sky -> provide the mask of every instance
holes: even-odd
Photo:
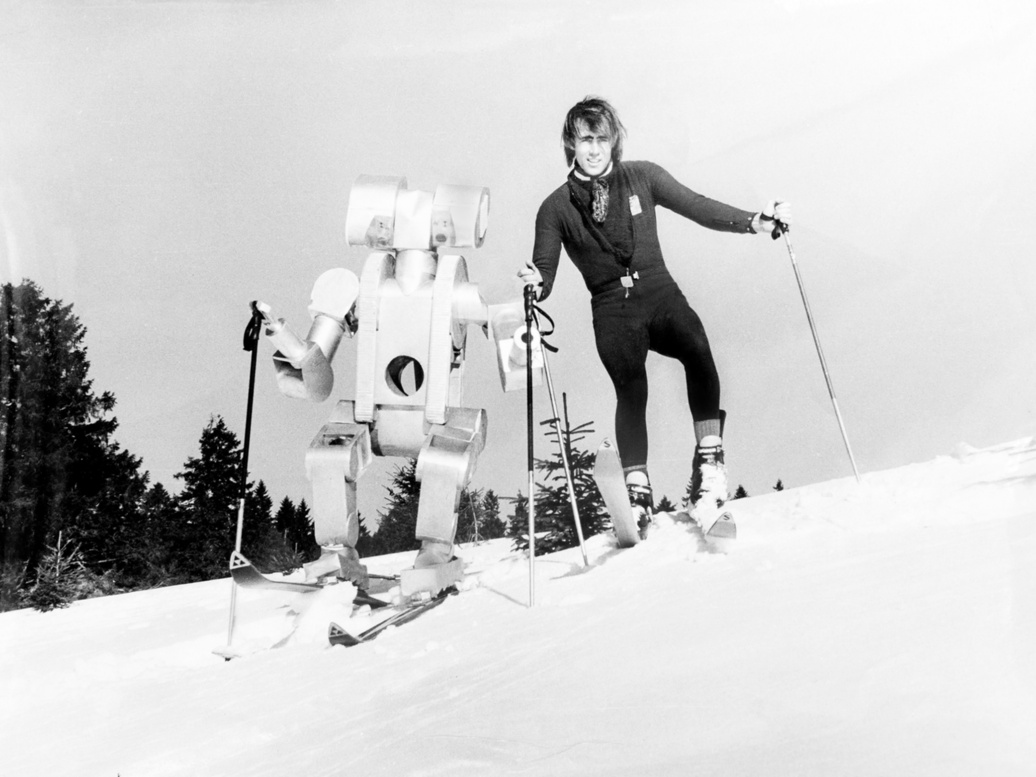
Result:
[[[252,300],[262,300],[304,333],[311,285],[324,270],[344,266],[358,273],[367,252],[344,243],[345,212],[351,183],[361,174],[406,176],[411,188],[432,190],[439,182],[487,186],[493,197],[486,243],[466,253],[471,277],[491,304],[520,296],[516,271],[531,253],[535,210],[566,174],[559,132],[567,108],[589,93],[614,102],[628,131],[625,158],[656,161],[695,191],[753,211],[773,197],[794,204],[793,245],[856,460],[864,473],[927,459],[961,441],[982,446],[1036,432],[1036,271],[1031,244],[1036,197],[1036,9],[1023,0],[986,2],[783,0],[672,2],[378,2],[11,2],[0,5],[0,281],[36,280],[48,295],[71,304],[85,327],[95,390],[115,393],[119,442],[170,490],[210,418],[218,414],[243,437],[250,365],[240,343]],[[785,246],[764,237],[714,233],[662,211],[659,232],[669,268],[706,324],[723,383],[729,477],[752,493],[852,475]],[[574,423],[593,422],[592,446],[613,433],[614,394],[593,348],[588,292],[565,259],[546,311],[557,321],[552,373]],[[309,498],[303,463],[306,448],[332,408],[282,398],[275,388],[269,343],[261,343],[249,467],[277,500]],[[490,433],[472,485],[512,496],[526,484],[525,394],[501,392],[492,343],[470,330],[465,404],[487,409]],[[650,468],[656,494],[679,498],[689,477],[693,438],[680,366],[654,355],[650,361]],[[368,518],[381,507],[393,461],[378,461],[360,483],[361,507]],[[335,400],[352,398],[352,343],[337,354]],[[538,419],[550,417],[546,395],[534,395]],[[537,456],[550,456],[550,440],[537,437]]]
[[[386,616],[350,606],[356,589],[346,582],[306,594],[242,588],[237,592],[233,637],[228,637],[229,578],[96,598],[44,613],[28,609],[0,613],[1,772],[6,775],[196,777],[374,776],[625,775],[730,777],[864,775],[1033,777],[1036,752],[1036,449],[1031,438],[980,450],[964,446],[925,462],[866,475],[860,488],[851,479],[825,482],[738,501],[739,536],[728,554],[706,552],[699,534],[668,514],[659,516],[647,540],[620,552],[610,532],[587,539],[587,567],[576,548],[536,558],[534,604],[529,606],[529,564],[505,539],[460,547],[468,571],[459,593],[407,625],[387,629],[373,642],[348,648],[327,646],[329,622],[355,635]],[[404,553],[370,559],[371,570],[392,575],[414,556]],[[389,600],[399,587],[388,582],[377,595]]]

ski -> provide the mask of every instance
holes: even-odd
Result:
[[[339,645],[350,647],[372,640],[389,628],[409,622],[443,603],[448,597],[457,593],[457,588],[451,587],[442,591],[430,599],[406,606],[398,612],[355,636],[333,621],[328,627],[328,640],[331,646]]]
[[[232,576],[236,584],[246,588],[277,590],[288,592],[309,593],[319,590],[331,583],[322,583],[280,580],[257,570],[246,557],[236,551],[232,553],[230,568]],[[353,603],[356,607],[366,605],[374,609],[378,609],[391,606],[391,603],[377,597],[362,589],[357,589]],[[374,579],[397,580],[398,576],[380,575],[370,575]]]
[[[233,551],[230,560],[230,571],[235,584],[245,588],[255,588],[306,593],[321,589],[324,585],[314,582],[290,581],[267,575],[261,572],[245,557],[237,551]]]
[[[706,540],[718,541],[733,540],[737,538],[737,530],[736,523],[732,514],[728,511],[724,511],[705,534]]]
[[[706,511],[712,513],[719,512],[719,516],[706,515],[704,511],[693,508],[679,512],[674,515],[677,520],[684,520],[694,525],[700,534],[707,548],[715,552],[726,553],[731,549],[737,537],[737,527],[732,511],[721,505],[716,507],[715,511]],[[687,516],[682,519],[679,516]]]
[[[624,548],[633,547],[640,539],[639,530],[629,500],[622,466],[617,449],[610,440],[604,439],[596,454],[594,470],[594,479],[601,494],[612,521],[619,547]]]

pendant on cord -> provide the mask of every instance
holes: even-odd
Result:
[[[635,280],[639,280],[639,272],[633,272],[632,275],[627,267],[627,274],[620,279],[621,284],[626,290],[625,298],[629,298],[629,289],[633,287]]]

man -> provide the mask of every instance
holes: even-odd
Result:
[[[562,247],[580,271],[590,292],[597,351],[616,390],[615,435],[631,501],[643,529],[650,519],[653,501],[647,468],[648,450],[646,411],[648,391],[646,365],[648,350],[679,360],[685,368],[688,400],[697,444],[692,465],[692,506],[722,506],[728,496],[722,441],[723,413],[720,408],[720,383],[704,327],[665,266],[657,234],[655,208],[658,204],[713,230],[741,233],[769,233],[776,221],[790,224],[790,204],[771,201],[758,213],[741,210],[707,198],[683,186],[661,167],[649,162],[622,162],[622,147],[626,132],[613,107],[604,99],[589,96],[569,110],[561,135],[569,171],[568,179],[545,200],[537,213],[533,257],[518,274],[524,283],[539,286],[538,299],[545,299],[552,290]]]

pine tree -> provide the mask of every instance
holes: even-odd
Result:
[[[111,439],[118,423],[111,414],[116,400],[110,392],[94,394],[84,342],[86,329],[72,312],[72,307],[45,297],[37,285],[27,279],[18,286],[0,285],[0,575],[9,580],[8,570],[24,570],[24,579],[31,579],[48,546],[53,547],[59,533],[78,546],[87,563],[112,568],[139,520],[139,506],[147,487],[147,476],[139,471],[140,461],[123,450]]]
[[[397,465],[391,484],[387,489],[389,494],[387,511],[381,514],[378,529],[374,536],[383,554],[419,549],[420,543],[415,537],[420,489],[420,485],[416,478],[416,459],[408,459],[403,465]]]
[[[516,496],[509,499],[513,506],[512,511],[507,521],[506,536],[512,540],[512,547],[516,550],[526,550],[528,546],[528,519],[529,515],[528,502],[528,496],[520,492]]]
[[[288,497],[284,497],[281,502],[274,517],[274,524],[276,531],[280,532],[286,543],[288,540],[288,534],[294,521],[296,511],[296,507]]]
[[[777,483],[773,486],[773,490],[776,491],[783,491],[784,487],[783,483],[781,479],[778,479]]]
[[[301,567],[307,560],[304,553],[297,550],[294,542],[290,538],[295,536],[295,524],[299,510],[288,497],[284,497],[272,519],[272,536],[270,540],[270,551],[265,563],[269,571],[289,572]],[[308,513],[308,508],[303,512]]]
[[[373,535],[367,527],[367,522],[362,514],[358,514],[359,526],[358,541],[357,539],[356,549],[361,558],[373,556],[381,555],[382,551],[378,542],[376,531]]]
[[[264,481],[260,480],[250,493],[246,501],[245,513],[242,536],[242,553],[250,560],[264,569],[278,570],[285,560],[286,545],[275,524],[272,512],[273,503]]]
[[[237,436],[228,428],[222,418],[211,418],[199,441],[200,456],[188,458],[184,469],[174,476],[184,481],[184,488],[178,499],[184,520],[175,538],[172,554],[178,569],[186,573],[190,580],[212,579],[228,574],[228,560],[235,543],[237,512],[240,496],[240,464],[242,452]]]
[[[677,508],[668,497],[663,495],[661,499],[657,503],[654,508],[654,513],[673,513],[677,512]]]
[[[142,519],[133,541],[128,544],[122,560],[129,580],[127,584],[131,587],[154,587],[186,582],[190,579],[186,571],[180,571],[173,551],[177,545],[179,532],[184,522],[179,503],[161,483],[156,483],[145,495],[142,505]]]
[[[733,500],[747,498],[749,495],[744,486],[739,484],[734,494],[731,498]]]
[[[500,501],[493,489],[487,489],[482,499],[481,506],[482,522],[480,528],[480,535],[483,540],[495,539],[504,537],[508,526],[500,516]]]
[[[60,535],[54,547],[49,547],[38,568],[35,581],[24,597],[25,603],[41,611],[45,611],[67,606],[78,597],[79,590],[86,582],[88,574],[83,563],[81,554],[77,547],[69,547]]]
[[[296,509],[295,513],[289,532],[287,540],[290,548],[302,557],[304,561],[312,561],[320,556],[320,548],[316,541],[311,513],[310,509],[305,499],[301,499]]]
[[[609,530],[611,523],[593,477],[595,455],[575,445],[593,432],[589,422],[572,427],[568,421],[567,396],[563,395],[564,419],[552,419],[545,424],[551,428],[545,434],[554,444],[552,458],[536,461],[536,469],[543,473],[545,482],[538,486],[535,498],[535,528],[537,536],[536,547],[537,553],[549,553],[578,544],[567,480],[555,429],[562,421],[561,434],[571,473],[582,534],[584,538]],[[515,526],[509,534],[514,541],[515,550],[528,549],[527,517],[524,529]],[[525,509],[527,515],[527,499]]]

